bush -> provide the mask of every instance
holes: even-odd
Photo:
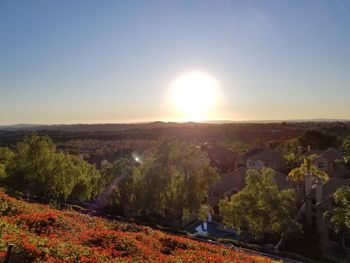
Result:
[[[219,238],[216,240],[221,243],[233,245],[233,246],[241,248],[248,249],[260,252],[262,252],[265,250],[262,247],[262,246],[256,244],[246,243],[241,241],[229,239]]]

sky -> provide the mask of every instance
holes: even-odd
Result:
[[[277,0],[183,1],[92,1],[0,0],[0,124],[32,123],[39,124],[129,122],[181,120],[169,96],[172,83],[181,76],[190,72],[201,72],[217,82],[215,98],[216,103],[203,118],[210,120],[274,120],[323,118],[350,119],[350,0]],[[197,97],[192,91],[188,96]]]

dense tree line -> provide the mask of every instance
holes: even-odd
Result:
[[[5,156],[6,161],[2,161],[5,166],[4,173],[2,177],[1,183],[9,188],[20,192],[37,196],[44,199],[51,199],[63,201],[68,199],[79,200],[88,200],[94,198],[98,193],[99,189],[100,173],[91,165],[75,156],[62,153],[56,150],[55,145],[49,137],[42,137],[35,134],[28,136],[22,141],[18,143],[15,153],[10,154],[8,149],[4,148],[1,150],[7,154],[4,155],[0,152],[0,156]]]
[[[100,171],[90,164],[75,155],[66,154],[56,148],[55,144],[49,137],[32,134],[17,144],[15,153],[7,148],[0,148],[0,183],[10,189],[39,197],[43,199],[60,201],[73,200],[91,200],[96,199],[116,207],[126,216],[142,217],[146,219],[158,219],[173,225],[182,223],[184,219],[196,216],[201,213],[202,205],[206,198],[210,186],[214,184],[219,177],[216,170],[211,167],[205,152],[194,145],[173,138],[160,140],[155,146],[150,148],[141,156],[119,159],[112,163],[105,164]]]
[[[206,153],[187,140],[180,140],[176,138],[161,139],[137,157],[126,156],[102,166],[100,171],[92,165],[75,155],[63,153],[49,137],[31,134],[18,143],[14,151],[5,147],[0,148],[0,184],[10,189],[52,200],[101,200],[103,204],[113,207],[125,216],[135,217],[164,222],[173,225],[181,225],[184,220],[204,215],[211,209],[203,206],[209,189],[219,178],[217,171],[211,167]],[[255,240],[259,240],[267,233],[280,237],[291,229],[299,228],[294,219],[296,206],[293,191],[279,191],[274,179],[274,172],[270,169],[259,171],[249,171],[246,180],[246,187],[229,200],[221,200],[220,211],[226,224],[238,230],[246,230]],[[275,148],[283,150],[287,155],[291,170],[290,177],[301,182],[305,173],[310,172],[326,181],[327,176],[311,164],[312,158],[302,158],[309,144],[316,149],[323,149],[340,146],[340,138],[311,129],[298,136],[275,144]],[[343,188],[334,196],[336,208],[327,215],[336,226],[347,226],[347,219],[350,215],[347,206],[350,201],[347,188]],[[340,164],[350,166],[350,136],[343,141],[345,156]]]
[[[199,214],[203,203],[207,195],[209,188],[218,180],[218,175],[215,169],[211,167],[205,153],[193,145],[173,139],[163,139],[154,147],[144,153],[143,157],[139,157],[139,163],[133,165],[128,161],[120,160],[111,166],[104,167],[104,183],[106,189],[118,178],[124,177],[115,189],[114,193],[115,203],[121,207],[126,215],[140,216],[147,219],[155,218],[166,221],[172,224],[181,224],[183,220]]]

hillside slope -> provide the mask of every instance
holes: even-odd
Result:
[[[11,243],[15,244],[10,262],[146,262],[254,262],[259,263],[276,262],[271,259],[215,245],[192,240],[187,238],[170,235],[148,227],[116,221],[111,221],[96,217],[92,217],[72,211],[63,211],[52,209],[44,205],[32,204],[12,198],[0,191],[0,259],[6,256],[7,245]]]

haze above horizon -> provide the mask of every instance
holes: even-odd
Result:
[[[349,99],[350,95],[350,2],[345,0],[319,1],[128,1],[16,1],[3,0],[0,4],[0,124],[31,123],[49,124],[66,123],[122,123],[155,121],[250,120],[335,119],[350,119]]]

